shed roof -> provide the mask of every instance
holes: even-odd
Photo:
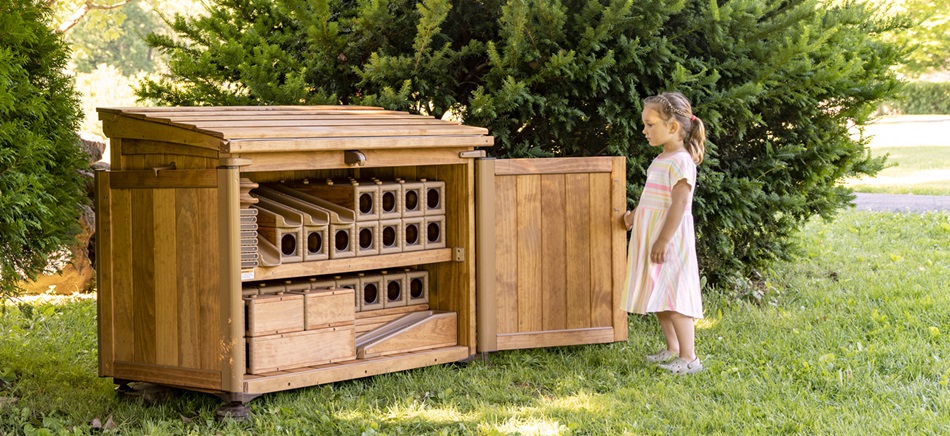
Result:
[[[174,142],[231,153],[249,153],[283,151],[328,150],[351,148],[355,143],[364,148],[395,148],[489,146],[494,142],[485,128],[469,126],[432,117],[363,106],[209,106],[205,107],[153,107],[97,108],[104,132],[111,138],[128,138]]]

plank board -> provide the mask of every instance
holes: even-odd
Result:
[[[567,249],[567,225],[573,219],[567,212],[566,180],[564,174],[547,174],[541,176],[541,187],[542,211],[541,230],[544,237],[542,241],[542,284],[543,294],[542,330],[563,329],[567,327],[568,302],[567,298],[567,266],[574,254]]]
[[[517,245],[517,266],[518,270],[517,285],[518,331],[523,332],[542,330],[542,311],[538,309],[543,307],[542,271],[542,244],[541,221],[540,176],[517,176],[516,187],[516,198],[515,202],[518,234]]]
[[[518,159],[492,161],[493,173],[479,172],[479,176],[493,176],[494,214],[489,220],[494,227],[494,258],[482,253],[479,265],[489,264],[493,272],[492,286],[479,285],[479,302],[491,301],[496,311],[479,311],[492,319],[480,319],[480,326],[491,325],[496,329],[479,327],[480,338],[491,334],[495,342],[479,347],[481,351],[607,342],[626,337],[626,316],[619,307],[619,283],[623,278],[625,233],[619,218],[625,205],[624,157],[582,159]],[[493,300],[481,294],[492,291]],[[479,250],[485,249],[484,243],[480,242]]]

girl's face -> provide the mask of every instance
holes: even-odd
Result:
[[[662,118],[660,114],[650,106],[646,106],[642,113],[642,118],[644,125],[643,133],[651,146],[662,146],[668,144],[674,144],[678,139],[678,123],[672,120],[668,122]]]

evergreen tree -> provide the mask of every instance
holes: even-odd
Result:
[[[79,204],[85,200],[84,182],[78,170],[89,166],[77,143],[76,128],[80,117],[77,98],[71,79],[63,73],[68,60],[68,52],[62,39],[47,26],[50,12],[45,0],[0,0],[0,297],[15,295],[18,290],[17,283],[25,279],[33,279],[45,268],[49,255],[71,244],[78,229]]]
[[[648,164],[655,154],[641,135],[642,98],[667,90],[683,91],[693,102],[695,113],[705,121],[710,141],[707,160],[700,168],[695,208],[700,260],[712,283],[730,282],[789,254],[789,237],[803,221],[815,216],[829,217],[854,197],[839,184],[844,177],[878,172],[883,161],[869,157],[865,139],[851,137],[848,126],[864,124],[880,100],[894,93],[898,83],[890,68],[905,52],[878,36],[901,25],[883,18],[862,3],[807,0],[764,1],[760,0],[654,0],[642,3],[623,0],[495,0],[451,2],[447,0],[306,1],[302,0],[218,0],[207,18],[176,18],[173,26],[181,40],[152,35],[148,42],[170,55],[171,77],[142,83],[138,95],[162,104],[183,105],[364,103],[440,116],[448,112],[468,124],[487,127],[497,142],[488,152],[499,157],[627,155],[630,204],[638,198]]]

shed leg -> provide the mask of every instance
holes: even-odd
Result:
[[[248,394],[237,392],[222,392],[217,394],[225,403],[216,410],[215,414],[217,421],[229,420],[244,421],[250,418],[250,411],[245,404],[261,394]]]

